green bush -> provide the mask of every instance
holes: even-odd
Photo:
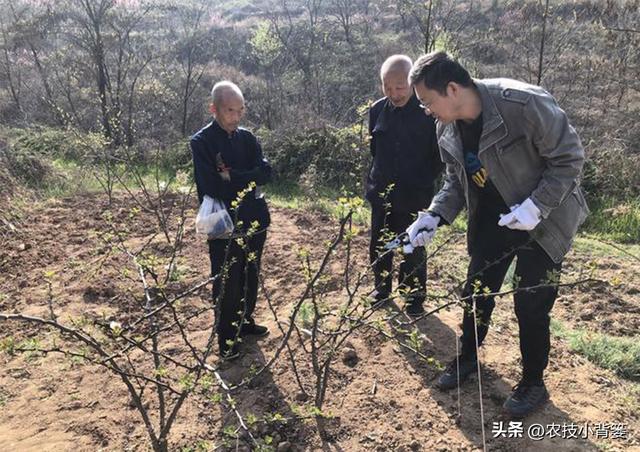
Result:
[[[96,147],[101,145],[101,140],[96,141],[96,137],[91,134],[79,133],[69,130],[65,130],[49,128],[32,127],[25,129],[15,129],[12,131],[11,148],[16,152],[27,155],[47,157],[51,159],[58,159],[76,161],[83,161]]]
[[[603,143],[588,155],[584,165],[582,185],[586,192],[588,201],[594,201],[606,194],[606,196],[620,200],[627,199],[640,199],[640,156],[629,152],[625,147],[618,145],[612,140],[610,145]]]
[[[20,181],[30,188],[42,188],[60,177],[60,176],[53,166],[48,156],[39,154],[36,151],[21,147],[14,148],[8,145],[2,151],[0,155],[0,165],[6,167],[10,175],[15,179]]]
[[[66,167],[83,167],[93,162],[97,162],[104,154],[106,147],[106,142],[100,134],[75,132],[76,131],[37,127],[22,129],[0,129],[0,134],[5,143],[0,152],[0,163],[16,181],[31,189],[44,190],[67,185],[65,181]]]
[[[640,243],[640,200],[636,198],[624,201],[608,196],[604,196],[591,200],[589,205],[591,212],[587,219],[583,228],[585,231],[600,234],[610,235],[613,240],[624,243]]]
[[[353,193],[361,194],[363,188],[362,184],[369,160],[369,154],[366,133],[359,125],[342,128],[332,128],[326,127],[322,129],[296,131],[288,133],[282,131],[274,132],[262,129],[258,132],[265,154],[273,166],[276,180],[298,182],[316,189],[328,187]]]
[[[633,380],[640,380],[640,345],[635,339],[626,337],[616,337],[601,333],[590,332],[583,329],[570,330],[558,321],[552,320],[551,329],[554,334],[566,340],[572,350],[584,356],[590,361],[599,366],[613,371],[621,377]]]
[[[158,153],[158,163],[164,170],[176,172],[179,169],[185,169],[192,173],[192,159],[191,152],[187,139],[174,143]]]

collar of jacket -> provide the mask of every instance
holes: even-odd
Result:
[[[508,131],[505,123],[501,115],[489,90],[482,80],[477,79],[473,79],[482,103],[483,127],[480,139],[478,155],[508,135]],[[462,143],[458,129],[454,122],[446,125],[440,138],[443,147],[449,151],[457,160],[464,164],[464,159],[462,147]]]
[[[386,98],[382,110],[378,116],[373,131],[383,131],[387,130],[390,119],[388,115],[393,114],[406,114],[406,113],[419,108],[419,102],[414,92],[405,105],[401,107],[394,107],[390,100]]]
[[[224,135],[226,137],[231,138],[235,136],[238,132],[238,128],[231,133],[227,132],[226,130],[222,128],[215,118],[213,118],[211,124],[212,128],[216,133]]]
[[[408,100],[406,104],[401,107],[395,107],[387,97],[385,105],[385,109],[390,109],[388,111],[401,113],[410,111],[419,108],[419,102],[414,92]]]

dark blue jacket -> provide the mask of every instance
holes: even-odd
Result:
[[[191,137],[190,143],[193,159],[195,179],[199,201],[202,202],[204,195],[224,201],[232,218],[235,218],[235,213],[231,206],[232,201],[236,199],[238,192],[243,191],[252,180],[257,185],[263,185],[271,181],[271,167],[263,155],[261,147],[254,135],[246,129],[240,128],[230,134],[220,127],[215,119]],[[255,199],[255,189],[243,199],[238,212],[237,220],[242,220],[245,228],[249,227],[250,223],[257,220],[262,228],[266,228],[270,223],[270,215],[264,198]],[[218,172],[217,154],[219,154],[225,166],[230,168],[230,181],[225,181]]]
[[[367,182],[366,196],[373,207],[380,206],[382,202],[380,195],[388,185],[393,183],[394,187],[388,200],[392,205],[393,211],[416,212],[429,206],[434,192],[434,183],[444,166],[440,158],[434,121],[432,117],[426,115],[419,105],[417,98],[413,95],[404,107],[395,108],[386,97],[375,102],[369,110],[369,130],[371,137],[370,148],[373,159]]]

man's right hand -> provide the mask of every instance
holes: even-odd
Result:
[[[419,212],[418,217],[406,230],[410,240],[412,247],[426,246],[429,244],[435,234],[438,225],[440,220],[440,217],[429,212]]]
[[[230,173],[231,168],[227,166],[226,165],[222,159],[222,157],[220,153],[219,152],[216,156],[217,171],[224,181],[228,181],[227,182],[231,180]]]

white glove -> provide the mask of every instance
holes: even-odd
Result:
[[[529,231],[534,229],[541,222],[541,213],[539,209],[529,197],[521,204],[517,204],[511,207],[511,213],[504,215],[500,214],[499,226],[505,226],[511,229]]]
[[[438,225],[441,218],[428,212],[419,212],[418,217],[406,230],[410,241],[413,247],[426,246],[429,244],[435,234]]]

